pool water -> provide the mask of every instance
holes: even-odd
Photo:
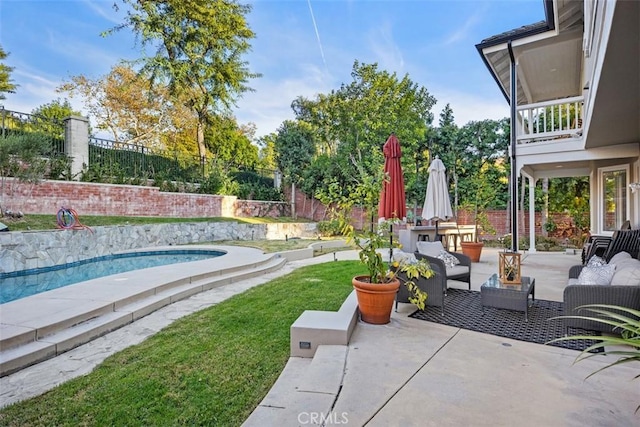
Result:
[[[93,279],[106,276],[135,270],[179,263],[204,260],[222,256],[224,252],[208,250],[171,250],[167,251],[157,251],[139,252],[111,255],[60,265],[45,268],[25,270],[9,273],[0,273],[0,304],[12,301],[58,288]]]

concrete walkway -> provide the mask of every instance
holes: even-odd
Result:
[[[633,414],[640,402],[640,383],[631,379],[640,372],[638,364],[616,367],[584,380],[587,375],[615,358],[598,356],[574,365],[575,351],[506,339],[408,318],[414,308],[404,303],[388,325],[380,326],[358,323],[349,346],[321,346],[313,359],[291,358],[273,388],[246,422],[247,426],[347,425],[394,426],[422,425],[586,426],[640,426],[640,413]],[[164,307],[126,326],[63,354],[0,379],[0,406],[38,395],[63,382],[89,372],[109,355],[140,342],[180,317],[213,305],[233,295],[287,273],[300,266],[334,260],[334,254],[321,257],[289,262],[280,270],[206,291]],[[578,256],[559,253],[524,253],[523,274],[536,277],[536,299],[561,300],[569,266],[580,262]],[[485,249],[481,262],[473,264],[472,289],[478,290],[485,278],[497,271],[497,250]],[[357,253],[351,252],[336,252],[335,259],[357,259]],[[466,284],[451,282],[449,286],[465,288]]]

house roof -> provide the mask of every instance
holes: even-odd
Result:
[[[543,0],[545,20],[522,26],[484,39],[476,47],[485,64],[508,102],[510,102],[510,83],[511,51],[517,60],[519,69],[517,83],[517,104],[520,105],[578,95],[581,89],[580,73],[575,71],[581,68],[581,52],[583,20],[583,0]]]

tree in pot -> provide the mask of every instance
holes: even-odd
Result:
[[[406,286],[410,294],[409,301],[423,311],[428,295],[415,284],[414,280],[421,276],[430,279],[435,273],[424,259],[416,263],[394,262],[389,265],[383,261],[382,251],[388,248],[391,254],[389,245],[400,247],[391,241],[388,231],[393,220],[380,222],[362,230],[357,230],[352,223],[352,208],[357,205],[365,210],[365,215],[371,215],[376,206],[385,175],[365,174],[362,167],[357,167],[359,178],[349,185],[348,191],[344,191],[344,186],[334,181],[317,195],[322,202],[331,207],[331,216],[340,221],[342,233],[346,236],[349,243],[355,245],[359,253],[360,260],[366,268],[366,274],[354,277],[352,282],[356,291],[361,318],[365,322],[375,324],[385,324],[389,322],[396,293],[401,285]]]

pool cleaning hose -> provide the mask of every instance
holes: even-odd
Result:
[[[67,229],[87,229],[92,232],[91,228],[87,226],[82,224],[79,219],[77,212],[71,208],[61,207],[57,213],[57,224],[58,228]]]

